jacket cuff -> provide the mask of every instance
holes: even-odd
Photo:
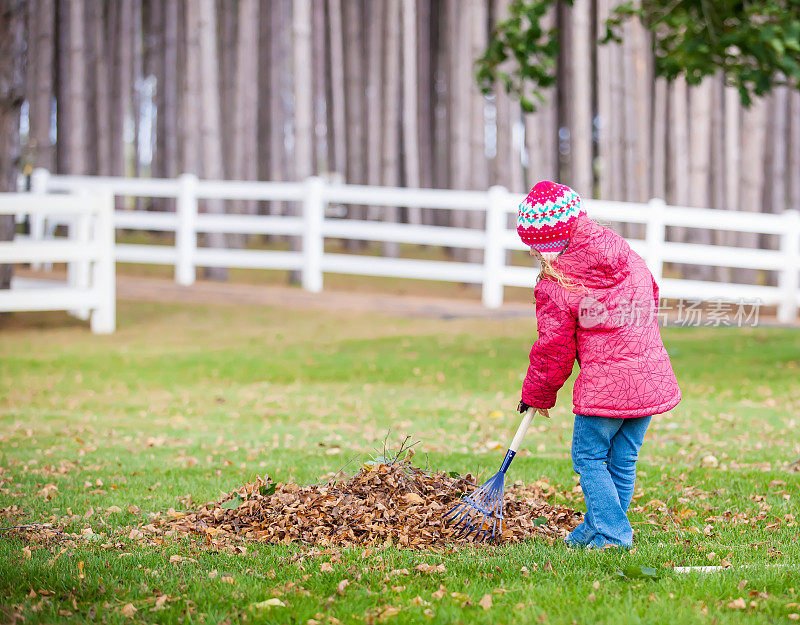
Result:
[[[537,396],[527,393],[524,388],[523,390],[521,398],[524,403],[535,408],[544,409],[549,409],[555,406],[556,400],[555,396],[551,398],[547,397]]]

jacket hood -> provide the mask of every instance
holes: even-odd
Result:
[[[622,237],[610,230],[596,223],[585,214],[579,216],[572,225],[569,243],[564,252],[554,261],[554,266],[565,274],[588,287],[597,288],[608,288],[622,281],[630,272],[628,261],[631,250],[628,244]]]

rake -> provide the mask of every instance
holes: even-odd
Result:
[[[482,541],[488,538],[489,542],[502,535],[503,507],[503,495],[505,475],[533,419],[536,409],[530,407],[526,412],[507,451],[499,471],[472,494],[464,496],[457,505],[444,515],[445,523],[453,525],[454,529],[458,530],[457,537],[471,537],[476,541]]]

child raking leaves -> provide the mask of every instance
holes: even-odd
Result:
[[[575,421],[572,445],[573,468],[579,475],[587,509],[584,521],[565,538],[568,545],[601,548],[612,546],[627,547],[633,543],[633,531],[626,514],[633,495],[638,454],[652,416],[670,410],[680,402],[681,394],[658,328],[658,287],[644,262],[619,235],[589,219],[576,192],[565,186],[544,180],[535,185],[519,208],[517,232],[543,267],[534,290],[539,335],[530,352],[530,364],[523,384],[520,413],[532,407],[544,414],[555,405],[557,392],[569,377],[576,360],[580,368],[573,394]]]

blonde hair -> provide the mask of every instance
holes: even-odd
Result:
[[[531,247],[531,249],[541,266],[541,270],[537,279],[537,283],[543,279],[549,279],[554,281],[569,291],[578,292],[588,289],[582,284],[565,275],[553,264],[562,252],[540,252]]]

